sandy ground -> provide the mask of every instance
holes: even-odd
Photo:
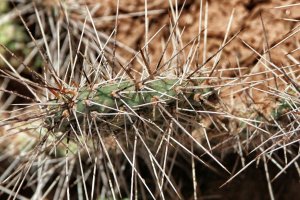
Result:
[[[207,31],[206,58],[220,48],[224,39],[231,15],[233,18],[229,28],[229,37],[240,31],[239,38],[225,48],[222,55],[225,59],[221,59],[225,65],[236,65],[236,59],[238,59],[241,66],[251,65],[257,59],[250,48],[243,45],[243,41],[259,52],[271,48],[270,52],[273,62],[277,64],[286,60],[285,54],[294,50],[297,46],[298,37],[294,36],[287,40],[279,47],[273,47],[282,40],[297,27],[297,20],[300,16],[300,6],[284,7],[297,2],[296,0],[280,1],[239,0],[229,1],[225,0],[213,1],[204,1],[200,4],[201,1],[178,1],[178,8],[171,11],[178,15],[178,19],[172,18],[168,15],[169,7],[168,1],[160,0],[149,1],[147,7],[148,8],[147,27],[143,12],[145,8],[145,4],[143,0],[134,2],[126,1],[120,1],[119,12],[116,11],[117,6],[115,1],[100,1],[100,7],[96,12],[95,17],[99,16],[100,18],[96,24],[99,29],[107,33],[111,33],[115,26],[115,18],[106,16],[112,16],[119,15],[117,34],[117,40],[129,47],[137,51],[146,44],[145,31],[148,41],[152,36],[156,35],[149,45],[150,64],[155,65],[158,61],[171,30],[167,27],[160,31],[160,28],[168,25],[171,20],[173,24],[178,21],[178,26],[182,32],[180,33],[180,39],[183,46],[196,37],[202,31]],[[199,52],[199,57],[197,60],[201,63],[203,60],[203,52]],[[204,51],[203,33],[201,35],[201,50]],[[126,58],[133,56],[123,52],[119,53]],[[169,49],[171,54],[173,49]],[[202,14],[200,9],[202,5]]]

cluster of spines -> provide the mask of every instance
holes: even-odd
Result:
[[[207,94],[207,91],[202,91],[197,87],[202,81],[196,82],[196,84],[192,81],[187,79],[184,76],[172,79],[153,76],[152,80],[137,84],[128,77],[123,80],[110,82],[108,81],[102,84],[92,85],[75,88],[70,86],[70,92],[65,93],[63,90],[57,97],[57,99],[45,103],[45,108],[41,111],[50,115],[44,115],[45,121],[45,126],[50,130],[47,134],[56,136],[57,132],[62,132],[66,139],[69,140],[69,134],[64,133],[72,133],[84,130],[84,132],[91,132],[95,135],[99,129],[102,135],[101,121],[112,126],[118,126],[123,131],[120,135],[129,130],[128,125],[133,130],[137,132],[138,122],[133,120],[133,116],[148,124],[154,123],[151,121],[143,121],[145,113],[157,108],[159,112],[163,111],[162,119],[164,123],[155,122],[156,127],[162,128],[160,133],[173,127],[175,131],[174,126],[182,126],[189,121],[198,123],[194,116],[199,110],[194,110],[194,113],[189,112],[188,116],[178,116],[177,112],[172,113],[167,108],[171,105],[176,108],[184,108],[193,111],[194,107],[193,101],[196,100],[198,106],[203,94]],[[293,107],[293,103],[283,98],[271,114],[274,120],[279,120],[280,117],[286,116],[294,111]],[[113,124],[111,120],[124,112],[130,122],[123,121]],[[206,113],[222,113],[222,111],[215,109],[216,105],[212,105]],[[172,144],[182,145],[189,154],[191,154],[190,150],[186,148],[186,144],[179,144],[174,135]],[[261,116],[251,120],[257,120],[252,124],[252,128],[255,123],[266,122]],[[77,143],[78,147],[74,152],[81,148],[88,151],[90,149],[83,147],[84,143]],[[59,151],[63,152],[72,148],[61,145]],[[98,120],[99,123],[93,123],[94,114]],[[192,73],[194,77],[186,77],[189,78],[197,78],[198,73]],[[242,116],[231,116],[233,120]],[[113,129],[106,130],[114,135]],[[242,128],[244,131],[240,135],[244,134],[248,128]],[[263,129],[259,127],[254,127],[255,130]],[[243,121],[240,126],[246,126]],[[67,153],[61,153],[64,157]],[[200,160],[196,155],[192,156]],[[87,122],[85,128],[84,127],[84,122]],[[54,133],[49,134],[52,130]],[[66,142],[63,137],[62,141]],[[162,127],[166,128],[163,131]]]

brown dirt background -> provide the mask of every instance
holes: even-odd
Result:
[[[269,46],[272,47],[287,36],[298,25],[297,21],[300,17],[300,6],[294,6],[282,8],[277,7],[297,3],[296,0],[279,1],[271,0],[217,0],[213,1],[208,1],[208,37],[207,52],[210,53],[216,52],[222,43],[231,14],[234,10],[234,19],[229,33],[232,35],[240,30],[243,30],[239,35],[240,40],[235,41],[224,49],[223,57],[227,65],[235,65],[237,56],[241,65],[244,66],[254,63],[257,58],[253,55],[253,51],[244,45],[241,40],[243,40],[259,52],[263,51],[263,44],[265,44],[265,34]],[[118,41],[135,50],[139,50],[145,44],[145,24],[144,15],[120,17],[123,15],[130,14],[144,11],[145,4],[143,0],[133,1],[120,1],[119,10],[119,16],[117,34]],[[184,4],[184,0],[178,0],[179,8],[183,8],[178,24],[181,30],[183,30],[181,38],[183,44],[187,44],[191,40],[198,35],[199,23],[200,1],[195,1],[187,0]],[[170,20],[169,12],[169,5],[168,1],[160,0],[148,1],[148,11],[149,29],[148,38],[150,38],[162,27],[168,24]],[[103,16],[114,16],[117,12],[117,1],[107,1],[101,1],[101,5],[94,17],[103,17],[100,23],[96,24],[99,29],[109,33],[115,28],[115,21],[110,18],[106,18]],[[166,41],[169,35],[168,30],[162,30],[149,45],[149,52],[151,63],[156,64],[162,52],[162,41]],[[293,37],[278,48],[271,51],[273,62],[277,64],[285,60],[285,56],[284,52],[288,53],[298,45],[299,38]],[[204,30],[204,19],[205,5],[206,1],[203,1],[202,26],[202,30]],[[128,55],[120,50],[121,54],[124,58],[131,58],[132,55]],[[161,12],[158,14],[151,14],[151,11]],[[199,60],[202,56],[202,52],[199,53]]]

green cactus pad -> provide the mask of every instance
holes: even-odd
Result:
[[[156,79],[144,83],[139,89],[134,82],[128,80],[116,83],[110,83],[98,85],[95,89],[84,87],[79,89],[76,96],[72,96],[68,95],[63,102],[63,105],[59,106],[51,106],[51,112],[55,112],[55,116],[52,121],[52,125],[62,124],[55,130],[60,131],[64,131],[69,127],[64,123],[60,123],[63,118],[68,118],[70,123],[76,122],[76,120],[82,120],[84,116],[89,116],[93,112],[103,114],[101,115],[109,114],[113,117],[112,113],[118,114],[118,113],[122,112],[121,107],[130,112],[154,107],[158,102],[167,105],[176,102],[185,102],[178,93],[183,92],[186,97],[192,102],[194,102],[193,95],[198,93],[203,94],[208,92],[208,90],[198,89],[185,90],[186,86],[191,86],[196,83],[186,80],[182,81],[179,79]],[[195,82],[200,85],[203,81],[200,80]],[[68,112],[68,116],[64,116],[64,112]],[[76,112],[76,117],[72,114]],[[51,121],[47,120],[47,124]]]

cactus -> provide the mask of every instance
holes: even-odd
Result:
[[[191,182],[194,198],[197,199],[197,171],[195,164],[199,163],[213,170],[218,170],[229,174],[230,169],[222,162],[222,155],[229,151],[238,153],[241,158],[242,168],[227,181],[231,180],[256,161],[271,161],[279,167],[279,175],[288,166],[294,163],[298,156],[290,146],[298,141],[296,117],[299,103],[297,99],[297,79],[290,79],[290,73],[295,77],[296,69],[286,74],[284,70],[278,69],[260,73],[248,72],[239,77],[222,76],[222,72],[214,71],[217,67],[223,49],[235,39],[236,34],[231,39],[225,38],[222,46],[200,64],[196,62],[195,56],[200,47],[196,45],[197,37],[172,55],[166,62],[162,64],[163,56],[156,66],[150,66],[149,59],[144,54],[146,47],[134,55],[133,59],[126,63],[109,47],[110,40],[103,42],[94,26],[91,14],[88,9],[86,15],[90,17],[90,21],[76,24],[72,23],[72,6],[69,11],[65,2],[44,4],[37,1],[32,7],[39,29],[52,29],[53,25],[41,24],[41,15],[45,15],[60,28],[57,32],[48,31],[33,33],[26,23],[25,17],[19,16],[40,55],[36,60],[29,64],[23,63],[27,72],[33,74],[31,79],[25,78],[11,67],[5,56],[1,56],[3,62],[6,66],[0,73],[7,79],[14,80],[25,87],[31,95],[26,96],[2,87],[3,92],[21,97],[28,102],[10,111],[2,111],[6,116],[0,119],[0,126],[4,128],[1,134],[3,154],[12,160],[15,154],[18,158],[16,162],[12,162],[0,177],[0,190],[8,196],[21,199],[25,188],[30,188],[32,195],[28,198],[39,199],[48,198],[53,199],[76,198],[87,199],[150,198],[155,199],[182,198],[190,198],[191,194],[185,194],[181,186],[183,182],[178,182],[172,169],[186,171],[186,165],[182,166],[179,160],[183,158],[185,162],[191,158]],[[268,93],[272,106],[266,111],[259,106],[266,102],[254,100],[252,87],[263,93]],[[286,158],[285,164],[279,163],[271,155],[279,149],[284,149],[284,153],[295,157],[289,162]],[[224,93],[230,95],[237,93],[241,97],[246,93],[243,104],[235,99],[231,106]],[[42,57],[42,76],[34,71],[31,65]],[[264,81],[248,80],[251,76],[258,80],[263,73],[277,75]],[[177,37],[178,26],[171,23],[170,38]],[[256,151],[258,155],[247,164],[244,157]],[[39,13],[38,8],[47,4],[51,4],[44,12]],[[260,60],[272,65],[264,56],[258,53]],[[2,44],[7,53],[15,59],[6,44]],[[11,139],[18,148],[8,144],[6,137]],[[185,55],[184,49],[188,52],[184,62],[180,61],[181,56]],[[274,82],[279,85],[276,90],[271,86]],[[41,37],[43,42],[42,46],[36,41]],[[269,87],[254,87],[258,84]],[[236,108],[240,103],[244,108]],[[270,177],[266,178],[270,185]],[[249,107],[249,102],[255,105]]]
[[[84,116],[90,116],[94,113],[103,116],[105,119],[105,115],[116,117],[113,115],[126,114],[125,110],[134,112],[138,110],[142,110],[148,107],[153,108],[159,104],[169,105],[177,101],[179,107],[182,107],[181,103],[184,102],[180,93],[184,92],[183,94],[193,105],[197,101],[193,96],[198,95],[208,96],[211,92],[207,89],[206,90],[200,89],[193,89],[191,81],[176,79],[165,79],[149,80],[138,86],[132,81],[123,81],[112,83],[97,84],[97,86],[93,88],[85,87],[74,90],[71,95],[67,94],[56,100],[62,105],[49,107],[50,112],[49,117],[51,113],[55,113],[53,120],[48,120],[48,123],[55,125],[60,123],[64,114],[67,114],[69,123],[72,124],[76,124],[76,119],[82,121]],[[63,132],[70,128],[63,124],[64,128],[59,125],[59,128],[55,131],[61,131]],[[187,91],[183,91],[187,86],[191,86]],[[193,81],[195,82],[201,85],[201,81]]]

